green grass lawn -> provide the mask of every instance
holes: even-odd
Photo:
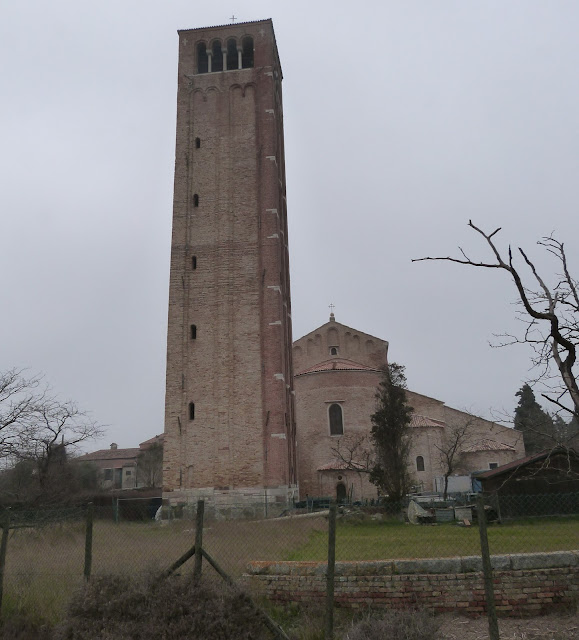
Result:
[[[452,523],[430,526],[418,526],[397,522],[374,522],[352,523],[338,521],[337,527],[336,561],[395,559],[393,558],[426,558],[480,555],[480,541],[478,528],[474,526],[467,528]],[[491,554],[519,553],[579,549],[579,517],[551,518],[547,520],[521,521],[505,524],[490,525],[488,531]],[[327,533],[322,531],[312,531],[307,543],[289,553],[286,559],[308,561],[327,559]]]

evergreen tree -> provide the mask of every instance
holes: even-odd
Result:
[[[409,428],[413,409],[408,406],[406,396],[406,380],[403,366],[393,363],[383,368],[383,375],[376,394],[377,406],[376,411],[371,417],[372,426],[371,435],[375,447],[376,461],[370,473],[370,480],[386,494],[390,502],[400,502],[410,489],[411,483],[408,467],[411,442],[411,432]]]
[[[519,403],[515,410],[514,427],[523,433],[523,436],[526,454],[529,455],[548,449],[552,448],[557,444],[557,440],[553,420],[550,415],[546,413],[536,401],[533,390],[528,384],[524,384],[516,394],[519,399]]]

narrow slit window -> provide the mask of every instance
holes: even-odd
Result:
[[[424,460],[423,456],[417,456],[416,461],[417,472],[418,471],[424,471],[425,469]]]
[[[329,406],[330,435],[343,435],[343,415],[342,408],[339,404],[335,403]]]
[[[199,74],[208,72],[208,57],[205,43],[199,43],[197,47],[197,70]]]
[[[194,420],[195,418],[195,404],[192,402],[190,402],[188,408],[189,420]]]
[[[196,340],[197,336],[197,328],[195,324],[192,324],[190,328],[190,332],[191,338],[192,340]]]
[[[199,137],[195,138],[195,146],[198,150],[199,149],[201,145],[201,141]]]
[[[196,256],[192,256],[192,261],[191,266],[192,270],[196,270],[197,268],[197,258]]]
[[[194,207],[198,207],[199,205],[199,198],[198,194],[194,194],[193,199],[193,205]]]

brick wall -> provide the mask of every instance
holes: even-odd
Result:
[[[481,557],[462,557],[460,558],[404,560],[369,562],[336,562],[335,579],[335,600],[338,605],[353,608],[367,607],[402,608],[418,606],[437,612],[459,612],[474,616],[483,614],[486,610]],[[541,615],[555,611],[574,609],[579,599],[579,551],[493,556],[495,601],[498,614],[504,616]],[[314,562],[251,562],[243,579],[247,587],[279,602],[324,601],[326,586],[326,564]]]
[[[171,503],[194,502],[200,497],[212,498],[214,491],[230,493],[230,500],[248,501],[255,494],[262,503],[265,489],[271,489],[284,502],[292,498],[296,482],[295,439],[291,350],[291,319],[280,67],[271,20],[179,31],[179,50],[175,181],[169,303],[163,496]],[[239,48],[247,37],[253,38],[255,66],[206,73],[198,72],[199,45],[210,48],[218,39],[224,47],[234,40]]]

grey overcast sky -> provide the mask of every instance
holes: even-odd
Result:
[[[455,0],[228,2],[125,0],[5,0],[0,3],[0,270],[1,274],[0,368],[25,367],[41,372],[63,398],[73,398],[109,429],[106,438],[92,446],[133,446],[163,430],[165,354],[175,126],[178,29],[228,23],[233,13],[241,22],[272,17],[284,74],[284,105],[294,336],[301,336],[325,322],[332,302],[338,321],[390,341],[390,360],[405,364],[411,389],[486,415],[515,408],[515,392],[530,374],[527,348],[490,349],[491,334],[515,330],[513,289],[504,274],[441,263],[411,263],[411,257],[452,254],[459,244],[479,258],[489,254],[467,224],[469,218],[489,230],[501,225],[500,245],[521,244],[533,256],[541,255],[535,240],[553,231],[569,245],[572,267],[577,275],[579,172],[579,3],[573,0]]]

